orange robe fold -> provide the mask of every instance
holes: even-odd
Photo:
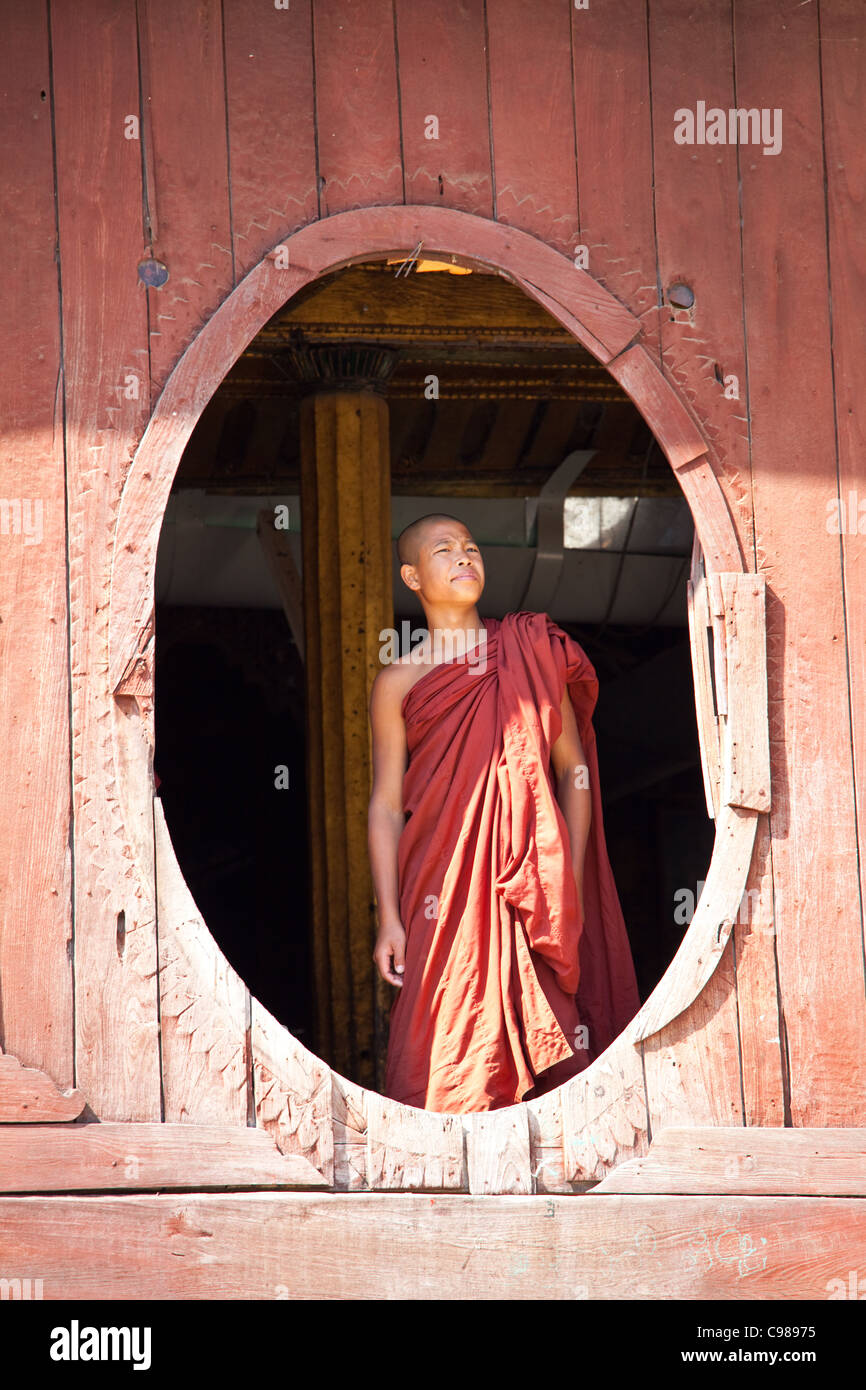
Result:
[[[543,1092],[584,1068],[607,1047],[637,1012],[639,999],[632,957],[605,843],[595,737],[591,719],[599,693],[595,670],[581,647],[544,613],[520,612],[485,621],[486,640],[465,655],[433,667],[414,684],[403,701],[409,756],[403,783],[404,828],[398,846],[399,904],[407,939],[404,982],[391,1010],[385,1095],[430,1110],[455,1113],[494,1109]],[[573,704],[592,791],[592,818],[584,865],[582,918],[571,862],[567,824],[557,801],[550,752],[562,729],[561,704],[566,686]]]

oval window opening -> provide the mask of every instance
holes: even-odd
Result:
[[[371,958],[375,928],[367,851],[367,699],[373,666],[358,671],[352,649],[317,651],[316,631],[358,632],[355,580],[360,563],[383,574],[374,645],[384,650],[391,629],[401,656],[420,640],[423,609],[401,579],[393,540],[417,517],[440,513],[459,518],[480,548],[486,578],[478,613],[496,620],[516,611],[544,612],[584,650],[600,681],[595,726],[606,844],[643,1002],[675,956],[695,908],[713,849],[714,827],[707,814],[695,716],[686,591],[694,539],[692,514],[667,460],[633,402],[605,368],[553,316],[502,276],[441,261],[366,261],[325,275],[286,303],[248,345],[206,406],[184,452],[163,521],[156,575],[155,774],[177,860],[210,932],[255,997],[307,1047],[344,1076],[372,1090],[384,1090],[391,988],[380,979]],[[386,525],[375,529],[351,505],[358,484],[381,498]],[[313,430],[316,402],[331,402]]]

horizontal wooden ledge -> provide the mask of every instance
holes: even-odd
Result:
[[[671,1127],[658,1132],[645,1156],[623,1162],[586,1194],[697,1195],[828,1196],[866,1197],[866,1128]]]
[[[330,1184],[303,1155],[283,1154],[269,1134],[263,1129],[177,1123],[95,1123],[81,1124],[0,1125],[0,1192],[57,1192],[149,1189],[254,1188],[327,1188]]]
[[[108,1196],[0,1197],[6,1279],[39,1279],[42,1299],[217,1299],[508,1300],[681,1299],[778,1300],[842,1297],[852,1271],[866,1268],[866,1199],[783,1197],[611,1196],[601,1202],[562,1196],[272,1193]]]

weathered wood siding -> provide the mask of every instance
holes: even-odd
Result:
[[[748,885],[758,902],[749,922],[737,922],[722,960],[692,1009],[613,1063],[640,1112],[601,1145],[613,1163],[665,1124],[848,1126],[866,1123],[866,1001],[862,902],[866,881],[866,540],[827,531],[827,505],[866,486],[856,380],[866,344],[866,247],[862,235],[866,23],[859,0],[755,0],[628,0],[578,11],[568,0],[466,0],[395,0],[294,0],[286,11],[255,0],[100,0],[32,7],[2,0],[3,218],[7,233],[6,309],[0,354],[0,495],[42,503],[43,539],[0,535],[0,883],[2,898],[0,1046],[64,1086],[77,1085],[102,1120],[149,1121],[188,1116],[198,1078],[210,1077],[226,1108],[194,1096],[209,1122],[242,1123],[252,1114],[355,1185],[390,1186],[406,1154],[394,1156],[375,1106],[341,1091],[332,1150],[286,1101],[287,1069],[270,1051],[271,1023],[218,966],[223,1051],[183,1057],[182,959],[168,920],[158,942],[160,904],[180,901],[182,885],[155,883],[148,785],[121,805],[116,759],[137,739],[145,766],[148,702],[111,693],[107,635],[113,538],[129,464],[163,385],[201,327],[270,248],[314,220],[357,207],[434,203],[525,230],[567,256],[585,246],[589,272],[640,320],[643,344],[694,416],[733,520],[745,565],[766,579],[772,809],[761,821]],[[699,104],[783,111],[783,148],[675,143],[674,111]],[[523,1131],[496,1139],[501,1163],[531,1147],[538,1184],[550,1149],[553,1191],[585,1175],[580,1155],[541,1105]],[[431,1161],[443,1184],[489,1189],[484,1154],[470,1155],[467,1174],[441,1135]],[[163,289],[144,289],[135,268],[148,255],[165,262],[171,275]],[[672,311],[663,292],[678,280],[694,289],[693,309]],[[565,1108],[584,1125],[594,1102],[574,1088]],[[428,116],[439,118],[439,140],[424,138]],[[311,1086],[320,1115],[327,1074]],[[157,987],[157,955],[172,976]],[[160,1002],[169,1030],[160,1053]]]

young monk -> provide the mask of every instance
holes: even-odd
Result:
[[[590,718],[599,693],[595,671],[581,647],[543,613],[519,612],[482,620],[477,606],[484,588],[484,560],[467,527],[454,517],[432,513],[413,522],[397,539],[401,578],[420,597],[429,630],[416,649],[381,669],[372,687],[373,786],[369,807],[369,849],[380,923],[373,957],[383,978],[399,988],[391,1013],[384,1094],[410,1105],[453,1114],[499,1108],[545,1093],[579,1071],[603,1051],[639,1009],[639,1000],[631,953],[604,840],[595,738]]]

